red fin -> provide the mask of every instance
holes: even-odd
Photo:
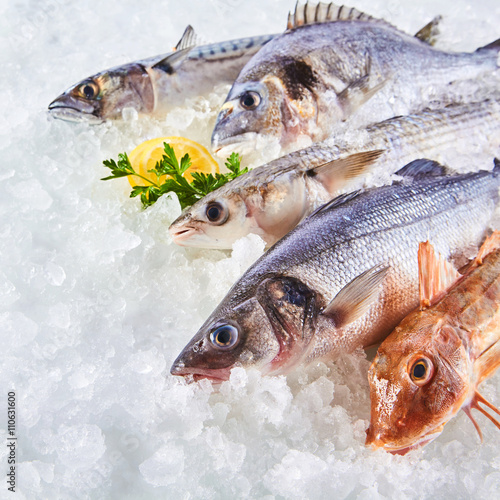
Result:
[[[450,263],[434,250],[433,246],[427,241],[419,245],[418,255],[420,306],[423,309],[437,302],[444,294],[461,276],[451,263]]]
[[[471,412],[471,408],[469,407],[464,407],[463,409],[467,416],[469,417],[473,424],[480,438],[481,442],[483,442],[483,438],[481,430],[477,422],[473,416]]]
[[[483,397],[479,392],[475,391],[474,397],[471,402],[464,410],[473,423],[479,435],[482,443],[483,440],[481,431],[478,424],[473,417],[470,410],[475,409],[479,411],[484,415],[491,421],[500,429],[500,423],[489,413],[483,408],[478,404],[480,403],[484,405],[493,411],[500,415],[500,411],[492,404]]]
[[[484,258],[490,253],[500,248],[500,231],[494,231],[484,242],[479,250],[478,254],[474,260],[477,265],[481,265]]]

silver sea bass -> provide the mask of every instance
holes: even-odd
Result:
[[[212,136],[212,149],[223,158],[231,150],[245,154],[277,140],[284,152],[289,152],[322,140],[332,135],[343,121],[354,119],[358,126],[366,125],[375,116],[384,119],[413,112],[431,105],[436,108],[455,102],[481,101],[491,91],[498,91],[500,79],[498,56],[500,40],[470,53],[448,53],[434,48],[418,39],[400,31],[388,23],[347,7],[321,3],[316,5],[297,6],[291,29],[276,37],[258,52],[242,69],[219,112]]]
[[[378,342],[409,312],[418,305],[418,266],[414,257],[420,242],[430,238],[442,256],[450,257],[471,245],[479,244],[489,223],[498,200],[498,189],[500,184],[499,165],[492,171],[449,176],[433,175],[436,164],[423,160],[406,167],[405,177],[401,183],[348,194],[322,207],[277,243],[245,272],[181,353],[171,368],[171,374],[218,380],[227,379],[233,366],[257,366],[265,373],[285,373],[297,364],[323,356],[333,356]],[[430,174],[418,173],[430,168]]]
[[[211,248],[230,248],[236,240],[250,233],[258,234],[270,246],[291,230],[299,222],[317,208],[345,190],[352,190],[368,185],[390,183],[391,176],[399,166],[423,157],[437,161],[455,170],[468,170],[473,159],[475,170],[491,168],[491,158],[500,155],[500,102],[489,100],[484,102],[450,106],[439,110],[428,110],[408,116],[393,118],[324,142],[287,155],[256,168],[207,195],[186,210],[169,228],[174,241],[178,245]]]
[[[103,71],[84,80],[71,87],[53,101],[49,106],[49,111],[53,116],[70,121],[85,121],[99,123],[105,120],[121,118],[123,108],[134,108],[139,114],[156,115],[161,116],[174,106],[182,104],[185,98],[200,95],[212,90],[217,84],[232,83],[246,62],[265,44],[276,35],[257,36],[198,46],[196,36],[192,27],[188,26],[174,52],[149,58]]]

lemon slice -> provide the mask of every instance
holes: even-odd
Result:
[[[137,173],[156,182],[156,176],[148,171],[154,168],[156,164],[162,157],[164,153],[164,148],[163,143],[167,143],[173,148],[179,163],[182,157],[187,153],[191,159],[191,165],[185,173],[184,176],[189,183],[192,179],[192,172],[210,173],[214,174],[219,172],[219,168],[217,163],[212,157],[205,147],[193,141],[183,137],[172,136],[156,138],[146,141],[137,146],[128,156],[132,166]],[[143,186],[148,184],[143,180],[135,176],[128,176],[128,180],[132,186]],[[159,180],[162,182],[164,177]]]

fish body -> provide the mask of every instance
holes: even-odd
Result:
[[[174,106],[182,104],[185,98],[201,95],[212,90],[218,84],[231,84],[247,61],[265,44],[276,35],[265,35],[232,40],[205,45],[196,46],[197,41],[193,29],[189,26],[173,52],[153,57],[105,70],[82,81],[71,87],[53,101],[49,106],[49,111],[53,116],[71,121],[87,121],[93,123],[99,123],[105,120],[121,118],[123,108],[133,108],[140,114],[161,116]]]
[[[478,256],[462,276],[436,255],[428,242],[419,247],[419,262],[421,274],[421,307],[406,317],[381,345],[369,372],[371,403],[371,418],[366,444],[400,454],[428,443],[439,435],[446,423],[462,409],[469,415],[480,435],[479,427],[471,415],[471,409],[478,409],[500,428],[500,423],[481,407],[480,403],[500,414],[498,410],[478,393],[477,386],[500,366],[500,232],[495,232],[483,245]]]
[[[408,116],[393,118],[342,137],[330,139],[284,156],[252,170],[209,194],[187,209],[169,228],[175,242],[181,245],[211,248],[230,248],[236,240],[250,233],[259,234],[269,246],[275,243],[315,209],[346,190],[354,190],[377,180],[377,184],[388,183],[399,165],[404,165],[423,156],[455,168],[468,165],[472,159],[477,169],[489,169],[492,158],[500,153],[500,101],[489,100],[484,102],[449,106],[439,110],[427,110]]]
[[[320,208],[273,246],[245,272],[177,358],[171,370],[171,374],[225,380],[234,366],[257,366],[265,373],[285,373],[297,364],[325,356],[333,356],[378,342],[410,311],[418,305],[418,267],[414,258],[419,242],[430,236],[441,253],[447,257],[470,245],[479,243],[492,215],[498,199],[499,173],[495,171],[449,176],[431,175],[408,177],[400,183],[345,195]]]
[[[278,141],[283,151],[288,152],[325,139],[333,134],[341,122],[354,117],[358,125],[367,125],[367,117],[376,116],[385,119],[397,115],[411,113],[428,106],[441,107],[452,102],[462,102],[481,99],[481,84],[477,80],[484,76],[484,87],[492,91],[498,88],[498,54],[500,43],[496,42],[473,53],[451,53],[440,51],[380,20],[375,19],[354,9],[321,4],[310,19],[276,37],[256,54],[245,66],[235,81],[219,113],[212,137],[212,149],[224,158],[229,150],[247,153],[269,141]],[[310,12],[310,5],[296,7]]]

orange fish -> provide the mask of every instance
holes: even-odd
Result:
[[[397,454],[404,454],[435,439],[441,432],[445,424],[462,409],[469,415],[482,440],[480,428],[470,412],[475,408],[488,417],[500,430],[500,423],[479,404],[499,414],[499,410],[481,396],[477,389],[480,383],[495,372],[500,365],[500,232],[497,231],[485,241],[475,259],[459,274],[452,265],[436,254],[429,242],[419,244],[420,308],[409,314],[380,346],[369,371],[371,402],[371,419],[365,444]]]

